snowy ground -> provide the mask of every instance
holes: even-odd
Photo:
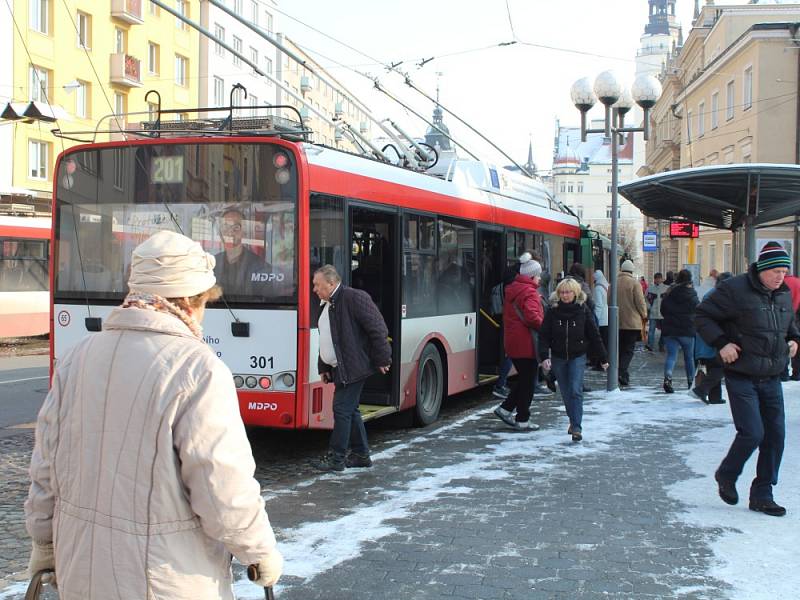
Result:
[[[626,392],[602,393],[602,401],[587,402],[584,426],[588,444],[570,444],[561,430],[543,430],[528,436],[511,433],[491,436],[500,442],[489,445],[462,461],[425,472],[399,490],[392,491],[377,504],[367,498],[350,513],[335,520],[305,524],[297,528],[281,530],[280,546],[286,560],[285,573],[307,581],[343,562],[358,557],[362,544],[395,533],[390,520],[404,517],[412,506],[433,501],[439,496],[470,492],[468,487],[462,488],[446,485],[451,481],[499,479],[511,477],[502,467],[508,456],[517,453],[531,454],[553,445],[562,445],[566,452],[581,454],[607,451],[609,441],[625,435],[634,426],[669,428],[671,423],[688,419],[702,421],[708,427],[690,443],[675,444],[674,451],[683,456],[689,468],[685,478],[666,491],[689,509],[674,516],[675,520],[707,530],[719,528],[725,532],[708,540],[715,558],[708,575],[732,586],[728,597],[752,600],[795,597],[800,580],[796,565],[797,541],[800,537],[800,411],[797,405],[800,394],[800,383],[791,382],[784,385],[787,419],[787,437],[779,484],[775,491],[775,500],[787,507],[788,515],[777,519],[747,509],[747,492],[754,473],[755,457],[749,462],[738,485],[741,498],[739,505],[732,507],[725,504],[717,496],[713,473],[732,440],[734,433],[728,405],[706,405],[682,392],[670,396],[645,388],[634,388]],[[374,458],[385,464],[401,452],[434,436],[443,435],[454,436],[471,421],[484,417],[491,408],[484,408],[456,422],[383,452]],[[236,586],[237,598],[262,598],[262,592],[241,579]],[[691,594],[703,595],[703,589],[674,590],[676,597]],[[541,471],[557,467],[554,461],[537,462],[536,468]]]

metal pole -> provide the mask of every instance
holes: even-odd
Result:
[[[618,257],[618,133],[615,123],[611,130],[611,165],[612,173],[611,188],[612,200],[611,211],[611,253],[609,273],[609,280],[610,294],[608,311],[609,325],[608,335],[609,347],[609,366],[607,380],[607,391],[614,391],[618,386],[619,362],[619,341],[617,293],[618,287],[617,283],[619,262]]]

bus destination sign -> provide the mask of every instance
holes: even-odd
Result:
[[[699,225],[696,223],[688,221],[670,221],[670,238],[699,238]]]

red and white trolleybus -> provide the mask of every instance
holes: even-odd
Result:
[[[443,397],[472,388],[495,374],[502,352],[497,327],[489,314],[490,290],[500,280],[503,269],[526,249],[538,252],[552,274],[579,259],[580,230],[577,218],[558,207],[539,182],[472,160],[453,160],[437,177],[285,136],[247,133],[195,134],[185,132],[168,136],[75,146],[59,156],[55,172],[52,334],[55,361],[76,341],[102,327],[102,319],[124,299],[131,249],[158,229],[173,229],[193,238],[217,258],[217,279],[223,286],[225,301],[208,307],[203,325],[206,344],[231,368],[239,397],[240,410],[245,424],[281,428],[332,428],[332,385],[323,385],[317,372],[319,300],[311,292],[312,271],[324,264],[334,264],[347,284],[368,291],[383,314],[392,337],[393,369],[369,378],[361,402],[365,419],[408,409],[420,425],[436,420]]]

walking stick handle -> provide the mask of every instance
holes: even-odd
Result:
[[[258,566],[257,564],[252,564],[247,566],[247,575],[249,580],[254,582],[258,580],[260,576]],[[265,600],[274,600],[275,598],[272,586],[264,588],[265,592]]]

